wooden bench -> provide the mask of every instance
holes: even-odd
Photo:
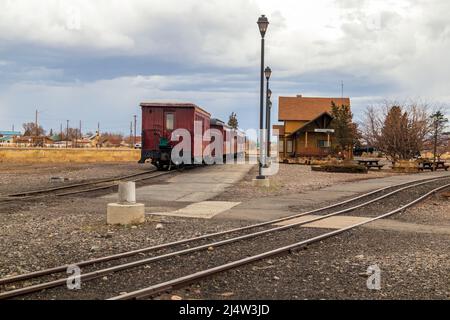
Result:
[[[366,166],[369,169],[374,168],[378,168],[380,171],[384,166],[385,165],[380,165],[379,162],[381,160],[358,160],[358,164]]]
[[[426,162],[421,162],[419,165],[419,170],[421,171],[428,170],[432,171],[436,171],[440,169],[447,171],[450,167],[450,165],[446,165],[444,161],[438,161],[434,164],[433,162],[428,161]]]

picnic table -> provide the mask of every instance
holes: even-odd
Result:
[[[377,168],[380,170],[385,166],[379,164],[380,160],[368,159],[362,159],[358,160],[358,162],[359,165],[363,165],[365,166],[369,169],[373,168]]]
[[[434,163],[433,161],[427,160],[423,160],[425,161],[421,161],[419,166],[419,170],[423,171],[425,170],[436,171],[440,169],[442,169],[448,171],[448,170],[450,166],[445,164],[445,161],[439,160]]]

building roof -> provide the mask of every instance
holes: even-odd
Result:
[[[331,106],[333,101],[337,105],[350,105],[350,98],[337,98],[315,97],[306,97],[298,96],[296,97],[279,97],[279,121],[310,121],[316,118],[325,112],[331,113]]]
[[[144,102],[139,105],[142,107],[155,107],[176,108],[195,108],[196,110],[206,114],[211,117],[211,114],[200,107],[192,103],[174,102]]]
[[[13,131],[0,131],[0,136],[20,136],[21,134],[21,132]]]
[[[274,125],[273,128],[273,130],[278,130],[278,132],[280,136],[284,136],[285,132],[284,127],[284,125]]]

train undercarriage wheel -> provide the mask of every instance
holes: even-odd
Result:
[[[165,162],[157,161],[152,165],[156,166],[157,170],[160,171],[170,171],[176,166],[171,162]]]

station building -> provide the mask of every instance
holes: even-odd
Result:
[[[305,97],[299,95],[295,97],[279,97],[279,121],[284,124],[274,126],[273,129],[279,131],[279,153],[280,159],[285,160],[290,158],[307,157],[316,158],[325,157],[329,155],[335,145],[334,132],[330,126],[333,119],[331,113],[333,101],[337,105],[345,105],[350,106],[350,98]]]

